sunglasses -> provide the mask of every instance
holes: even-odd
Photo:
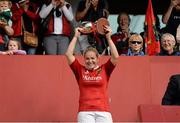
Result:
[[[134,44],[142,44],[142,42],[140,41],[132,41],[129,43]]]

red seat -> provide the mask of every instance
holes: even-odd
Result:
[[[180,123],[180,106],[169,106],[153,105],[140,105],[138,108],[139,115],[140,117],[140,121],[145,122],[177,122],[179,121]]]

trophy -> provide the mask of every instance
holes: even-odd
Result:
[[[94,23],[89,21],[85,21],[81,23],[83,24],[81,25],[83,29],[83,31],[81,31],[81,33],[86,34],[95,33],[96,34],[97,33],[103,35],[105,35],[106,32],[104,30],[104,26],[107,26],[105,25],[109,26],[109,23],[107,19],[105,18],[101,18],[99,19],[95,22]]]

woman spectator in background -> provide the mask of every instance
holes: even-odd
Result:
[[[128,50],[128,43],[129,37],[130,37],[132,33],[130,31],[130,27],[129,29],[130,23],[130,17],[127,13],[123,12],[119,14],[117,20],[118,26],[117,31],[116,33],[112,35],[112,39],[116,46],[118,51],[119,55],[124,54],[126,54]]]
[[[104,17],[102,18],[107,18],[109,14],[108,9],[107,11],[108,5],[106,1],[107,0],[80,0],[79,3],[76,13],[76,21],[79,22],[87,21],[95,23],[98,19]],[[83,52],[86,48],[87,47],[91,45],[92,46],[96,48],[100,54],[102,54],[104,50],[105,51],[108,46],[106,38],[103,35],[95,33],[93,33],[89,35],[81,35],[80,39],[79,39],[81,51]]]
[[[166,33],[162,35],[161,40],[161,45],[162,49],[160,53],[159,52],[159,56],[180,56],[180,52],[177,52],[175,49],[176,42],[174,36],[173,35],[169,33]]]
[[[45,51],[45,54],[50,55],[61,55],[65,53],[68,47],[70,40],[69,38],[71,33],[71,25],[70,25],[74,18],[72,11],[71,5],[67,2],[64,0],[52,0],[47,4],[48,3],[44,3],[41,10],[39,14],[42,19],[44,19],[50,15],[49,23],[47,24],[48,26],[46,33],[45,31],[44,34],[43,43]],[[52,15],[51,13],[52,11]]]
[[[37,48],[29,46],[25,44],[24,45],[23,38],[23,31],[27,31],[33,33],[33,31],[36,35],[38,21],[40,21],[39,13],[38,13],[40,8],[39,4],[36,3],[37,1],[26,0],[22,1],[17,1],[17,0],[13,2],[12,11],[13,15],[12,18],[13,24],[12,26],[14,30],[14,34],[13,37],[17,39],[21,43],[24,50],[26,50],[27,54],[35,54]]]
[[[76,15],[76,21],[89,21],[94,22],[98,20],[98,19],[103,17],[107,18],[109,13],[108,14],[107,7],[107,2],[104,0],[80,0],[77,10]]]
[[[163,23],[167,25],[166,26],[163,31],[166,33],[166,32],[171,34],[175,37],[176,37],[178,25],[180,24],[180,0],[171,0],[168,10],[167,9],[166,13],[164,13],[162,20]],[[179,50],[177,47],[176,50]]]

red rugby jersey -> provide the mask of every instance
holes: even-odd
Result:
[[[109,60],[98,68],[94,70],[89,70],[79,63],[77,59],[75,59],[75,60],[70,66],[74,73],[78,83],[80,92],[79,107],[79,111],[109,111],[109,101],[107,92],[108,82],[111,74],[115,66],[112,64],[110,60]]]

